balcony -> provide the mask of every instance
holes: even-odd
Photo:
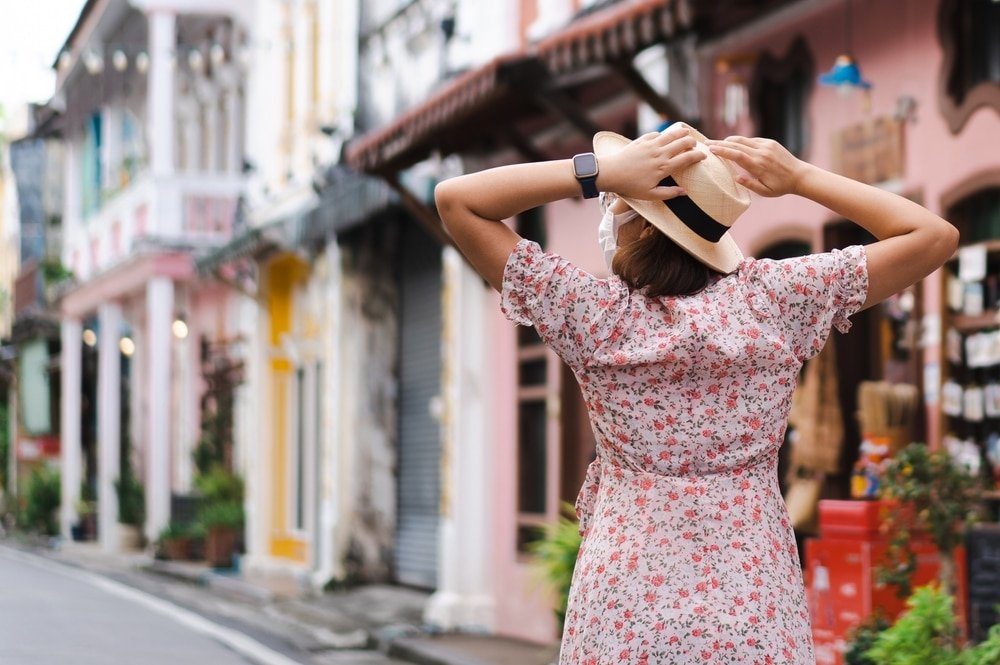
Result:
[[[135,253],[140,241],[153,240],[173,246],[203,251],[225,244],[231,237],[237,202],[243,183],[240,175],[194,173],[154,178],[149,172],[140,175],[126,187],[106,200],[97,212],[75,225],[67,225],[63,260],[81,282],[89,279],[125,262]]]

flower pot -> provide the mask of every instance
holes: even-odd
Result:
[[[172,560],[189,560],[191,553],[191,548],[192,542],[190,538],[171,538],[163,541],[162,546],[163,553],[166,558]]]
[[[138,527],[128,524],[118,523],[119,546],[121,550],[125,551],[132,550],[137,550],[141,548],[141,534]]]
[[[205,558],[211,566],[219,568],[228,568],[232,566],[236,542],[236,531],[233,527],[217,526],[209,527],[205,543]]]
[[[92,541],[97,539],[97,517],[96,513],[89,513],[81,518],[81,522],[84,538],[84,540]]]

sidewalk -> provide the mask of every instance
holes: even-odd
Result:
[[[36,546],[29,548],[36,554],[122,582],[254,635],[263,641],[286,646],[286,651],[308,665],[402,665],[407,662],[422,665],[549,665],[557,660],[557,645],[542,646],[505,638],[467,633],[442,633],[422,624],[422,614],[428,593],[389,585],[371,585],[317,595],[289,597],[286,590],[269,589],[249,582],[232,573],[215,571],[200,563],[159,561],[142,552],[109,555],[92,543],[69,543],[50,548]]]

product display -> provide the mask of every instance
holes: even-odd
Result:
[[[944,418],[942,443],[956,461],[975,473],[983,473],[994,479],[994,486],[1000,489],[1000,317],[998,278],[1000,271],[1000,248],[979,245],[962,248],[957,259],[948,263],[945,286],[949,313],[943,336],[943,357],[946,363],[945,379],[941,391],[940,408]]]

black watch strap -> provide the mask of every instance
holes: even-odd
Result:
[[[596,182],[599,171],[597,159],[595,154],[591,152],[575,154],[572,161],[573,165],[574,174],[580,185],[585,199],[596,198],[599,194]]]

